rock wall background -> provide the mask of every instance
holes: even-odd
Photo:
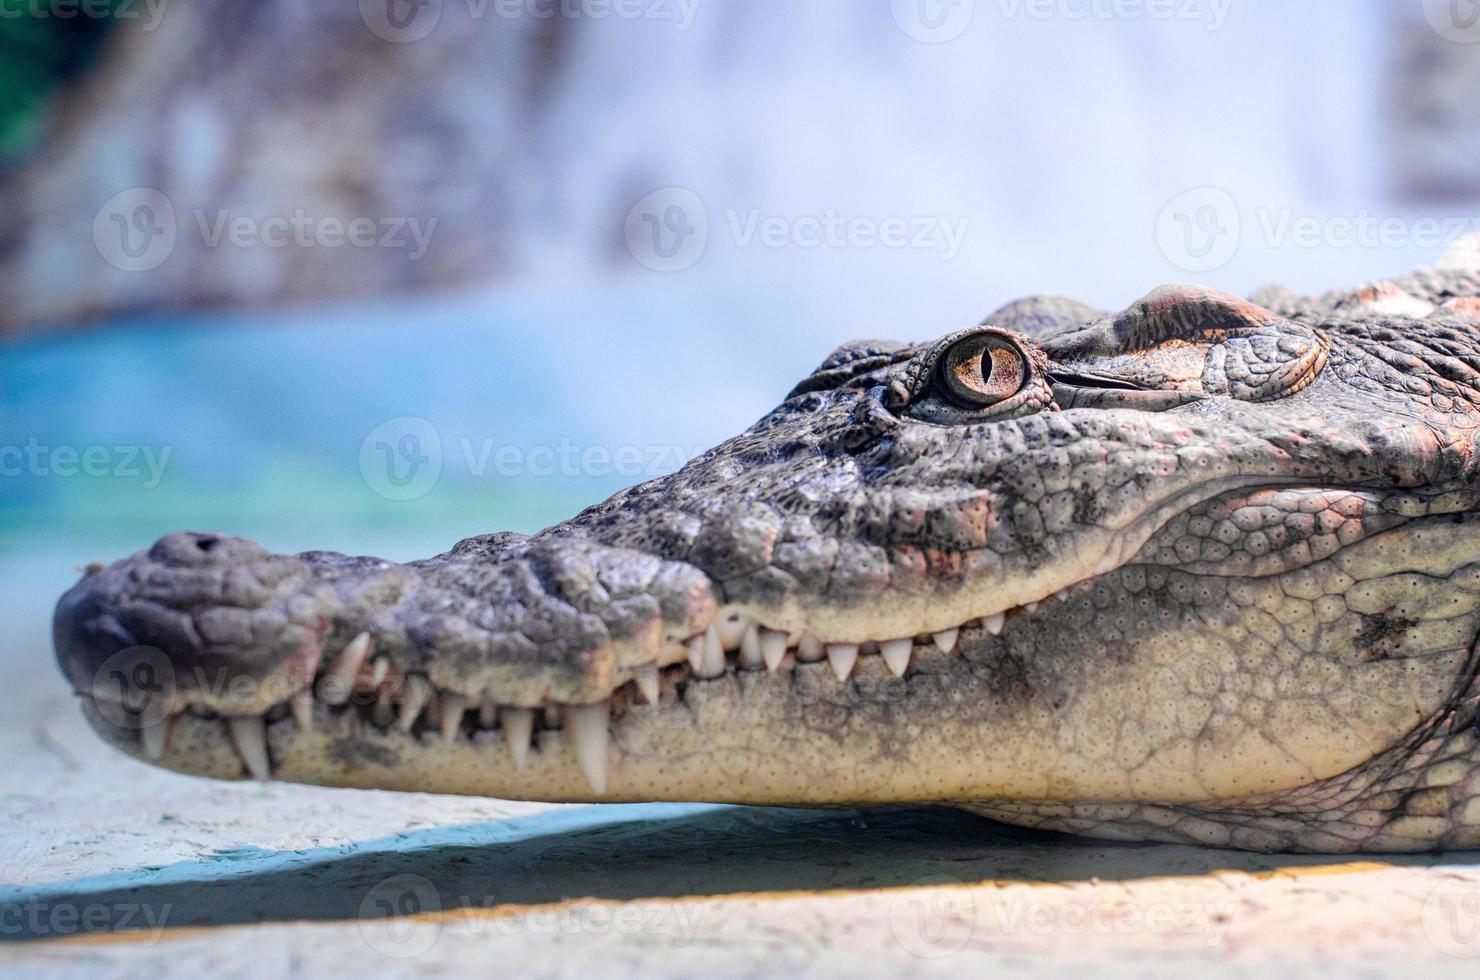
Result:
[[[258,0],[114,0],[101,58],[55,99],[33,156],[0,179],[0,330],[34,329],[220,308],[257,310],[350,297],[489,289],[566,296],[573,291],[733,289],[795,302],[801,316],[896,336],[903,324],[960,322],[1034,289],[1078,294],[1102,306],[1119,305],[1160,281],[1196,280],[1243,294],[1276,278],[1307,291],[1343,287],[1431,263],[1469,222],[1480,185],[1467,80],[1480,62],[1480,29],[1465,28],[1463,3],[1356,0],[1333,19],[1315,5],[1249,5],[1220,0],[878,0]],[[1355,222],[1406,221],[1396,238],[1338,234]],[[75,0],[26,0],[42,14]],[[1447,223],[1435,234],[1414,234],[1418,220]]]
[[[489,30],[471,22],[464,4],[447,4],[435,33],[412,43],[396,43],[374,33],[353,3],[204,0],[169,4],[152,28],[147,20],[118,21],[99,63],[58,98],[40,151],[3,190],[5,225],[0,245],[0,317],[11,327],[38,321],[72,321],[136,311],[275,302],[433,288],[496,275],[507,250],[513,182],[528,171],[527,129],[558,48],[561,20],[504,19]]]

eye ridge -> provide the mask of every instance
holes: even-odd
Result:
[[[940,386],[952,400],[974,408],[989,407],[1012,397],[1022,390],[1029,378],[1027,357],[1007,339],[997,334],[980,334],[964,339],[951,347],[940,361]]]

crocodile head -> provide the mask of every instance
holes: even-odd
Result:
[[[1480,345],[1473,275],[1424,273],[1403,282],[1313,301],[1271,291],[1257,304],[1196,287],[1163,287],[1115,316],[1049,297],[1022,301],[932,343],[855,342],[841,347],[757,424],[670,475],[635,487],[537,535],[489,534],[410,565],[320,552],[282,556],[224,534],[178,533],[115,565],[94,568],[59,602],[54,627],[57,656],[96,729],[125,752],[189,774],[549,800],[699,800],[786,804],[945,801],[1016,822],[1118,836],[1206,841],[1244,847],[1386,850],[1480,843],[1480,756],[1475,748],[1474,640],[1480,629]]]

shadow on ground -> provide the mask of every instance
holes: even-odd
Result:
[[[718,806],[641,806],[577,807],[527,818],[429,829],[347,847],[285,852],[243,848],[201,860],[28,888],[0,888],[0,907],[9,915],[0,939],[15,941],[57,936],[56,909],[98,917],[86,929],[93,934],[154,927],[204,927],[277,921],[342,920],[433,910],[484,909],[552,903],[574,898],[635,900],[736,894],[878,889],[928,883],[1038,882],[1057,883],[1204,874],[1216,870],[1255,872],[1343,864],[1351,859],[1336,856],[1264,855],[1169,845],[1110,843],[1009,827],[946,808],[922,807],[870,810],[805,810]],[[1390,864],[1455,863],[1456,855],[1395,857]],[[1480,859],[1474,854],[1458,856],[1462,864]]]

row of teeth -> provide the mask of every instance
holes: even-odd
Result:
[[[372,722],[410,734],[424,713],[449,745],[458,737],[470,708],[475,713],[477,729],[501,729],[517,772],[526,764],[538,718],[549,727],[564,726],[580,767],[594,794],[605,793],[611,699],[590,705],[552,704],[539,708],[500,706],[487,696],[474,706],[466,695],[439,690],[422,674],[394,676],[388,657],[374,655],[374,643],[367,632],[357,635],[331,662],[315,683],[286,702],[299,730],[313,731],[315,699],[330,708],[345,706],[356,691],[373,693]],[[730,653],[736,669],[777,671],[789,655],[798,663],[828,662],[840,683],[849,679],[860,656],[878,653],[891,674],[901,678],[909,667],[915,641],[912,637],[865,643],[822,643],[806,632],[791,641],[792,634],[770,629],[733,614],[684,641],[682,654],[669,650],[660,662],[686,661],[689,673],[700,679],[718,678],[731,669]],[[250,777],[265,782],[273,777],[266,734],[267,715],[225,716],[229,738]],[[632,681],[636,694],[649,705],[659,704],[661,670],[657,663],[634,668]],[[140,729],[144,757],[157,762],[165,754],[174,715],[161,723]],[[930,634],[929,641],[944,654],[956,650],[960,627]],[[998,636],[1005,625],[1006,614],[998,613],[967,623]],[[1039,603],[1030,603],[1020,609],[1032,613]]]

